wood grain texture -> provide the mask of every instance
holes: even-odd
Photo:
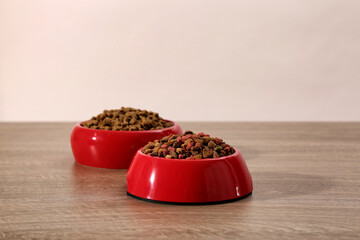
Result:
[[[179,206],[150,203],[137,200],[126,195],[126,171],[97,169],[74,164],[69,141],[72,123],[0,123],[0,239],[121,239],[125,238],[204,239],[304,239],[360,239],[360,123],[181,123],[184,130],[204,131],[221,138],[241,151],[253,176],[254,186],[253,195],[243,200],[227,204],[204,206]]]

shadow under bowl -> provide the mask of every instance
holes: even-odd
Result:
[[[73,154],[76,161],[80,164],[92,167],[112,169],[127,169],[129,166],[137,150],[147,144],[147,143],[171,134],[181,134],[183,129],[175,122],[165,120],[174,124],[174,125],[168,128],[152,130],[136,131],[117,131],[93,129],[82,127],[78,122],[74,127],[71,134],[71,145]]]
[[[208,159],[167,159],[145,155],[139,148],[127,172],[127,181],[128,195],[137,198],[148,201],[175,204],[208,204],[223,203],[238,200],[248,196],[252,193],[253,185],[251,175],[242,156],[239,151],[235,149],[235,153],[224,157]]]

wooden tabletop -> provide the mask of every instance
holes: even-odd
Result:
[[[126,171],[89,168],[75,164],[70,147],[70,134],[73,123],[0,123],[0,239],[121,239],[125,238],[204,239],[232,239],[236,238],[249,239],[360,239],[360,123],[180,123],[184,130],[202,131],[221,138],[241,151],[246,161],[254,182],[253,195],[243,200],[225,204],[200,206],[179,206],[151,203],[134,199],[126,195]]]

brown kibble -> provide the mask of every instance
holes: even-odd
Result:
[[[170,155],[166,155],[165,158],[170,159],[173,157]]]
[[[168,155],[169,152],[165,149],[162,148],[158,151],[159,155],[160,156],[164,156]]]
[[[176,135],[172,134],[171,134],[168,140],[170,140],[168,141],[172,140],[176,141],[176,137],[177,139]]]
[[[152,153],[152,149],[148,149],[143,152],[146,154]]]
[[[145,147],[145,148],[152,149],[155,147],[155,143],[151,142],[149,142]]]
[[[101,114],[97,115],[97,117],[98,120],[102,120],[106,117],[105,116],[104,114]]]
[[[166,145],[171,146],[177,141],[175,140],[171,140],[167,142]]]
[[[203,158],[209,158],[213,155],[213,151],[207,150],[203,150]]]
[[[137,120],[134,118],[132,118],[129,123],[132,125],[136,123]]]
[[[192,139],[188,139],[183,143],[186,145],[190,144],[190,143],[194,141]]]
[[[160,149],[160,147],[156,146],[155,147],[153,150],[153,151],[158,152]],[[145,146],[144,149],[146,149]]]
[[[213,153],[213,158],[218,158],[219,156],[219,155],[215,150]]]
[[[132,125],[130,125],[129,128],[130,131],[134,131],[138,130],[136,126]]]
[[[205,141],[203,142],[207,144],[210,140],[211,142],[211,137],[207,136],[203,136],[205,137],[202,137],[202,140]]]
[[[112,119],[108,117],[103,120],[103,124],[106,125],[111,126],[113,123],[113,119]]]
[[[197,151],[191,151],[191,154],[194,155],[198,155],[200,153]]]
[[[170,151],[170,155],[174,158],[176,159],[178,156],[175,151],[171,150],[173,151]]]
[[[158,152],[157,151],[153,151],[150,155],[151,156],[158,156]],[[145,151],[146,151],[146,150],[145,149]]]
[[[176,142],[175,141],[173,145],[171,145],[175,148],[177,148],[181,147],[182,143],[177,141]]]
[[[152,123],[151,125],[150,122],[144,119],[142,123],[144,128],[146,129],[150,129],[152,127]]]
[[[213,148],[217,146],[216,145],[214,141],[209,141],[207,145],[209,148]]]
[[[201,146],[196,145],[192,147],[191,148],[192,151],[197,151],[201,150]]]
[[[158,114],[150,111],[143,110],[126,107],[121,107],[121,109],[109,110],[104,110],[103,113],[99,114],[95,117],[93,117],[89,120],[81,123],[81,126],[94,129],[108,130],[119,131],[139,131],[165,128],[173,126],[173,123],[168,121],[163,120]]]

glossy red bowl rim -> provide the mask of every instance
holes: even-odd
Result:
[[[82,121],[75,124],[75,125],[87,130],[91,131],[104,132],[111,132],[115,134],[128,134],[145,133],[161,133],[162,131],[170,129],[180,125],[174,121],[163,119],[165,121],[173,123],[173,126],[165,128],[149,130],[143,130],[127,131],[117,130],[115,131],[111,130],[93,129],[81,126],[81,123],[86,122],[84,121]],[[87,121],[89,120],[85,120]]]
[[[196,162],[203,161],[201,162],[208,161],[214,161],[223,160],[229,157],[234,157],[238,155],[241,155],[240,151],[233,147],[235,151],[233,154],[221,157],[215,158],[196,159],[172,159],[174,158],[169,159],[161,157],[157,157],[144,154],[141,150],[143,149],[143,147],[138,150],[138,153],[144,156],[152,158],[165,160],[168,161],[175,161],[192,162]]]

